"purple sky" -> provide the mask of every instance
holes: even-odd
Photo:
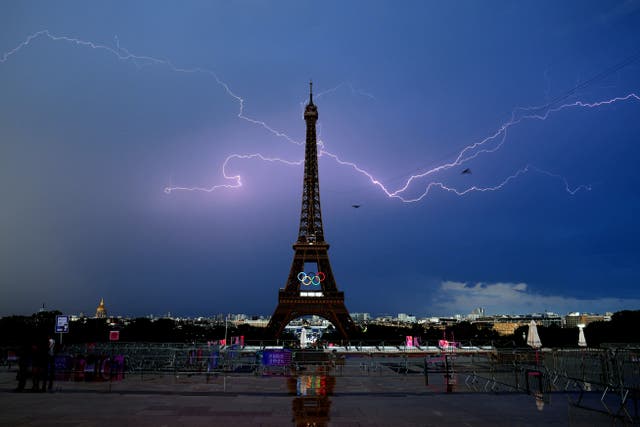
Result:
[[[297,162],[303,158],[305,125],[301,110],[312,77],[320,116],[320,184],[325,232],[336,281],[351,312],[438,314],[465,313],[480,305],[489,313],[604,311],[640,308],[639,192],[640,124],[640,0],[600,2],[402,2],[193,2],[167,5],[154,2],[4,2],[0,7],[0,214],[0,315],[33,313],[42,305],[68,313],[93,312],[101,296],[113,315],[163,314],[208,315],[225,311],[271,315],[289,271],[299,219],[303,167],[259,158],[230,158],[222,175],[224,161],[234,154]],[[164,192],[165,187],[236,186],[240,188]]]

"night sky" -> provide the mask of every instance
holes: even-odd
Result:
[[[419,316],[467,313],[480,305],[489,313],[604,311],[640,308],[640,165],[640,1],[309,2],[295,1],[134,2],[55,2],[3,1],[0,11],[0,315],[32,313],[42,306],[68,313],[93,313],[102,296],[111,315],[164,314],[202,316],[225,312],[271,315],[288,274],[298,230],[303,166],[252,158],[231,158],[222,173],[227,156],[255,154],[295,162],[303,159],[305,126],[301,113],[313,78],[320,139],[320,188],[325,235],[337,284],[350,312],[411,313]],[[164,192],[165,187],[237,186],[241,188]],[[388,193],[352,166],[339,164],[332,155],[373,175]],[[443,167],[413,181],[394,198],[412,176]]]

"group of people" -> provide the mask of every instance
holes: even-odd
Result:
[[[15,391],[20,392],[24,391],[27,386],[27,381],[31,378],[31,391],[38,392],[52,391],[54,375],[56,342],[52,337],[47,337],[47,339],[34,342],[25,342],[21,349],[19,354],[18,371],[17,375],[18,385]]]

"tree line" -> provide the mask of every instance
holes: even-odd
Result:
[[[63,340],[65,344],[71,344],[108,341],[110,330],[119,330],[119,341],[130,342],[204,342],[244,335],[245,343],[250,344],[271,340],[265,329],[247,325],[219,324],[188,322],[181,322],[164,318],[153,320],[146,318],[130,319],[127,324],[111,324],[105,319],[86,318],[71,323],[68,333],[64,334]],[[417,337],[422,344],[435,345],[440,338],[472,345],[492,345],[498,347],[525,347],[528,326],[518,327],[512,335],[502,336],[492,329],[481,327],[469,322],[460,322],[445,328],[419,325],[396,326],[375,324],[361,325],[359,336],[352,337],[351,342],[375,343],[384,341],[386,345],[402,345],[406,336]],[[593,322],[587,325],[584,332],[589,347],[599,347],[606,344],[640,344],[640,310],[616,312],[609,321]],[[28,316],[9,316],[0,318],[0,332],[4,346],[21,346],[27,341],[40,341],[49,336],[60,339],[54,332],[55,319],[60,311],[44,311]],[[544,347],[578,347],[578,328],[561,328],[557,326],[538,326],[538,332]],[[326,342],[341,342],[340,338],[335,331],[323,334],[322,340]],[[294,336],[283,336],[283,340],[295,340]]]

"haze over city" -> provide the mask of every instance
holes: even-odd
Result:
[[[467,313],[480,306],[488,313],[611,311],[640,308],[639,228],[635,213],[640,209],[638,159],[640,155],[640,1],[553,3],[527,2],[395,3],[283,2],[156,4],[5,2],[0,7],[0,201],[0,316],[32,313],[42,306],[70,313],[92,313],[102,296],[113,315],[245,313],[271,314],[289,273],[300,217],[305,126],[302,116],[311,78],[319,114],[319,171],[324,229],[335,278],[350,312],[434,314]]]

